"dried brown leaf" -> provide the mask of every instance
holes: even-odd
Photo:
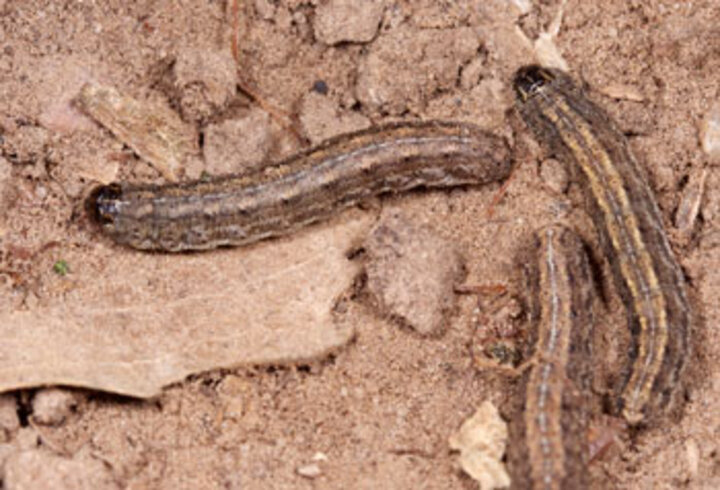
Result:
[[[55,384],[85,387],[139,397],[157,396],[163,386],[180,381],[192,373],[247,364],[280,363],[314,359],[347,343],[353,336],[352,328],[334,324],[332,310],[337,299],[353,281],[359,267],[345,257],[354,240],[369,229],[371,218],[347,212],[340,221],[307,230],[292,238],[263,243],[253,247],[190,255],[145,254],[108,245],[102,270],[77,264],[73,268],[77,288],[35,310],[0,312],[0,391]]]

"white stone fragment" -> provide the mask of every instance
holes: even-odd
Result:
[[[482,490],[502,488],[510,486],[510,478],[501,459],[505,451],[508,435],[507,424],[500,416],[496,407],[491,402],[485,401],[477,410],[473,416],[465,421],[457,432],[450,436],[449,444],[452,449],[460,452],[459,462],[464,471],[480,484]]]

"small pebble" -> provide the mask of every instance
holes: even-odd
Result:
[[[703,150],[711,159],[714,163],[720,161],[720,103],[716,103],[708,112],[701,124],[700,137]]]
[[[569,176],[566,167],[562,163],[555,159],[550,158],[543,161],[540,166],[540,176],[545,185],[553,192],[559,194],[563,194],[567,191],[569,184]]]
[[[330,45],[346,42],[362,43],[371,41],[376,35],[380,25],[385,6],[385,0],[365,0],[360,2],[356,0],[330,0],[317,7],[314,23],[315,36],[323,43]]]
[[[365,243],[368,260],[366,264],[367,286],[374,303],[381,312],[402,325],[412,328],[422,335],[432,335],[442,332],[455,305],[454,285],[461,282],[464,274],[464,268],[459,255],[455,250],[453,244],[426,229],[415,226],[398,213],[385,212]]]
[[[334,99],[321,94],[315,90],[306,94],[303,98],[299,112],[299,118],[305,133],[310,139],[313,144],[317,144],[331,137],[341,134],[359,130],[370,126],[370,121],[364,116],[356,112],[342,110]]]
[[[188,121],[203,121],[225,108],[236,92],[237,74],[235,62],[230,52],[204,49],[189,48],[179,51],[174,67],[175,85],[180,94],[180,105],[184,119]]]
[[[321,452],[317,452],[312,456],[312,460],[318,462],[324,462],[328,461],[328,457],[325,453]]]
[[[315,464],[309,464],[300,467],[296,470],[299,475],[309,479],[313,479],[321,475],[322,473],[321,469],[320,469],[319,465]]]
[[[203,154],[205,158],[205,171],[211,175],[220,175],[254,168],[262,164],[266,159],[272,145],[272,130],[269,115],[261,109],[253,109],[243,117],[208,125],[204,132],[204,139]]]
[[[510,485],[511,481],[502,461],[503,455],[505,451],[508,437],[507,425],[500,415],[496,407],[490,401],[485,401],[477,409],[474,415],[465,421],[463,423],[459,430],[450,436],[449,441],[450,448],[460,452],[459,462],[464,471],[480,484],[480,488],[485,489],[505,488]]]
[[[328,92],[328,87],[327,83],[323,80],[318,80],[314,82],[312,89],[315,92],[322,95],[326,95]]]
[[[79,402],[78,398],[74,392],[56,388],[50,388],[39,391],[34,397],[32,401],[32,417],[35,422],[41,425],[57,426],[62,424],[71,415],[72,411],[76,408]]]

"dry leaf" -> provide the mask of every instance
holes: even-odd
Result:
[[[0,391],[55,384],[85,387],[139,397],[153,397],[167,384],[178,382],[193,373],[245,364],[276,363],[314,359],[349,342],[354,333],[351,328],[334,324],[332,310],[337,299],[351,284],[360,267],[346,258],[347,249],[370,228],[371,216],[357,212],[346,213],[328,225],[313,227],[291,238],[262,243],[252,247],[189,255],[146,254],[108,244],[102,270],[82,265],[82,258],[69,258],[77,288],[35,309],[0,313]]]

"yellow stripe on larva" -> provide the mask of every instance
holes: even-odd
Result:
[[[624,188],[622,179],[609,155],[597,139],[589,125],[570,109],[562,98],[555,96],[542,110],[545,117],[566,129],[560,133],[564,142],[570,149],[586,177],[595,200],[603,211],[603,217],[612,245],[620,259],[620,270],[631,293],[635,313],[638,317],[641,329],[637,355],[629,382],[625,388],[623,396],[625,400],[623,414],[629,422],[636,423],[642,419],[642,410],[651,395],[652,385],[660,369],[667,340],[668,327],[663,294],[659,294],[660,285],[642,236],[634,212]]]
[[[516,487],[531,487],[537,490],[554,490],[586,487],[587,481],[585,442],[589,409],[586,403],[589,389],[592,363],[589,340],[592,327],[592,306],[593,291],[589,266],[581,241],[571,230],[558,225],[551,225],[537,232],[533,261],[532,299],[536,340],[531,368],[525,391],[524,422],[529,472],[529,480],[517,474]]]
[[[591,216],[601,237],[627,307],[630,322],[639,326],[634,338],[632,369],[619,397],[619,406],[625,419],[634,424],[646,421],[650,412],[672,404],[672,395],[684,366],[689,347],[688,335],[691,319],[683,275],[670,250],[657,206],[623,135],[617,130],[604,112],[587,99],[565,73],[530,65],[519,70],[515,79],[519,110],[540,139],[567,156],[574,162],[596,211]]]

